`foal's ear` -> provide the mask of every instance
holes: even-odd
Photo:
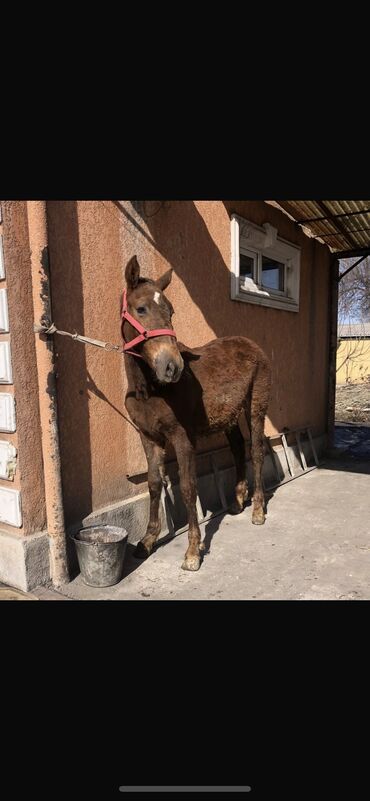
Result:
[[[171,281],[173,268],[171,268],[166,272],[155,282],[158,287],[163,291],[165,290]]]
[[[125,275],[127,286],[131,290],[135,289],[138,284],[140,273],[140,267],[135,254],[129,261],[126,267],[125,271]]]

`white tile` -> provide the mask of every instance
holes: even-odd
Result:
[[[16,428],[15,403],[14,398],[10,393],[0,393],[0,431],[7,432],[15,432]]]
[[[13,384],[11,358],[10,343],[7,341],[0,341],[0,384]]]
[[[21,494],[19,490],[9,489],[0,486],[0,522],[6,523],[19,528],[22,526],[21,498]]]
[[[5,278],[5,268],[3,250],[3,237],[4,236],[0,235],[0,280]]]
[[[0,478],[13,481],[16,467],[16,457],[17,453],[16,449],[13,444],[9,442],[4,440],[0,440]]]
[[[7,294],[7,290],[4,288],[0,290],[0,333],[5,333],[9,332],[9,324],[8,309]]]

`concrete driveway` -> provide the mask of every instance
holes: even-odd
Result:
[[[201,568],[196,574],[181,570],[182,558],[187,546],[187,532],[159,547],[148,560],[139,563],[129,551],[126,559],[125,578],[113,588],[97,589],[86,587],[79,576],[60,591],[68,597],[77,599],[148,600],[263,600],[370,599],[370,459],[354,460],[350,456],[345,460],[333,461],[278,488],[268,502],[266,524],[260,527],[252,525],[250,505],[238,516],[222,515],[202,525],[202,535],[208,546]]]
[[[327,462],[319,468],[277,488],[268,502],[265,526],[252,526],[250,505],[239,516],[221,515],[202,525],[202,536],[208,546],[200,570],[195,573],[184,572],[180,566],[188,543],[186,532],[159,546],[148,560],[141,562],[134,557],[132,545],[128,549],[123,580],[115,587],[100,589],[87,587],[79,576],[56,592],[44,587],[32,591],[32,597],[42,600],[223,600],[350,600],[370,599],[370,426],[338,426],[336,444],[347,449],[343,457]]]

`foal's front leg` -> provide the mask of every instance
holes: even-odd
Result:
[[[180,430],[171,440],[175,450],[179,468],[180,486],[182,497],[188,513],[189,532],[188,536],[189,540],[189,545],[182,566],[183,570],[196,571],[200,568],[200,547],[201,535],[199,527],[196,506],[197,491],[196,476],[195,445],[188,437],[184,430]]]
[[[142,441],[146,455],[148,464],[148,485],[150,497],[150,515],[146,533],[143,539],[137,544],[135,554],[139,558],[145,558],[149,556],[160,533],[161,529],[161,525],[159,517],[159,508],[163,479],[165,449],[147,438],[141,434]]]

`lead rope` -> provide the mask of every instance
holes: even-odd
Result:
[[[45,326],[34,324],[33,328],[35,333],[50,335],[56,334],[69,337],[76,341],[104,349],[108,351],[117,351],[126,355],[125,353],[119,345],[115,345],[111,343],[90,338],[80,335],[77,333],[72,334],[72,333],[57,329],[54,323],[49,326]],[[128,422],[140,433],[140,429],[128,418],[121,412],[124,419]]]
[[[84,344],[89,344],[98,347],[103,348],[108,351],[121,351],[123,352],[119,345],[115,345],[111,343],[90,338],[80,335],[77,333],[72,334],[72,333],[57,329],[53,322],[49,327],[34,324],[34,333],[42,333],[49,335],[56,334],[69,337]]]

